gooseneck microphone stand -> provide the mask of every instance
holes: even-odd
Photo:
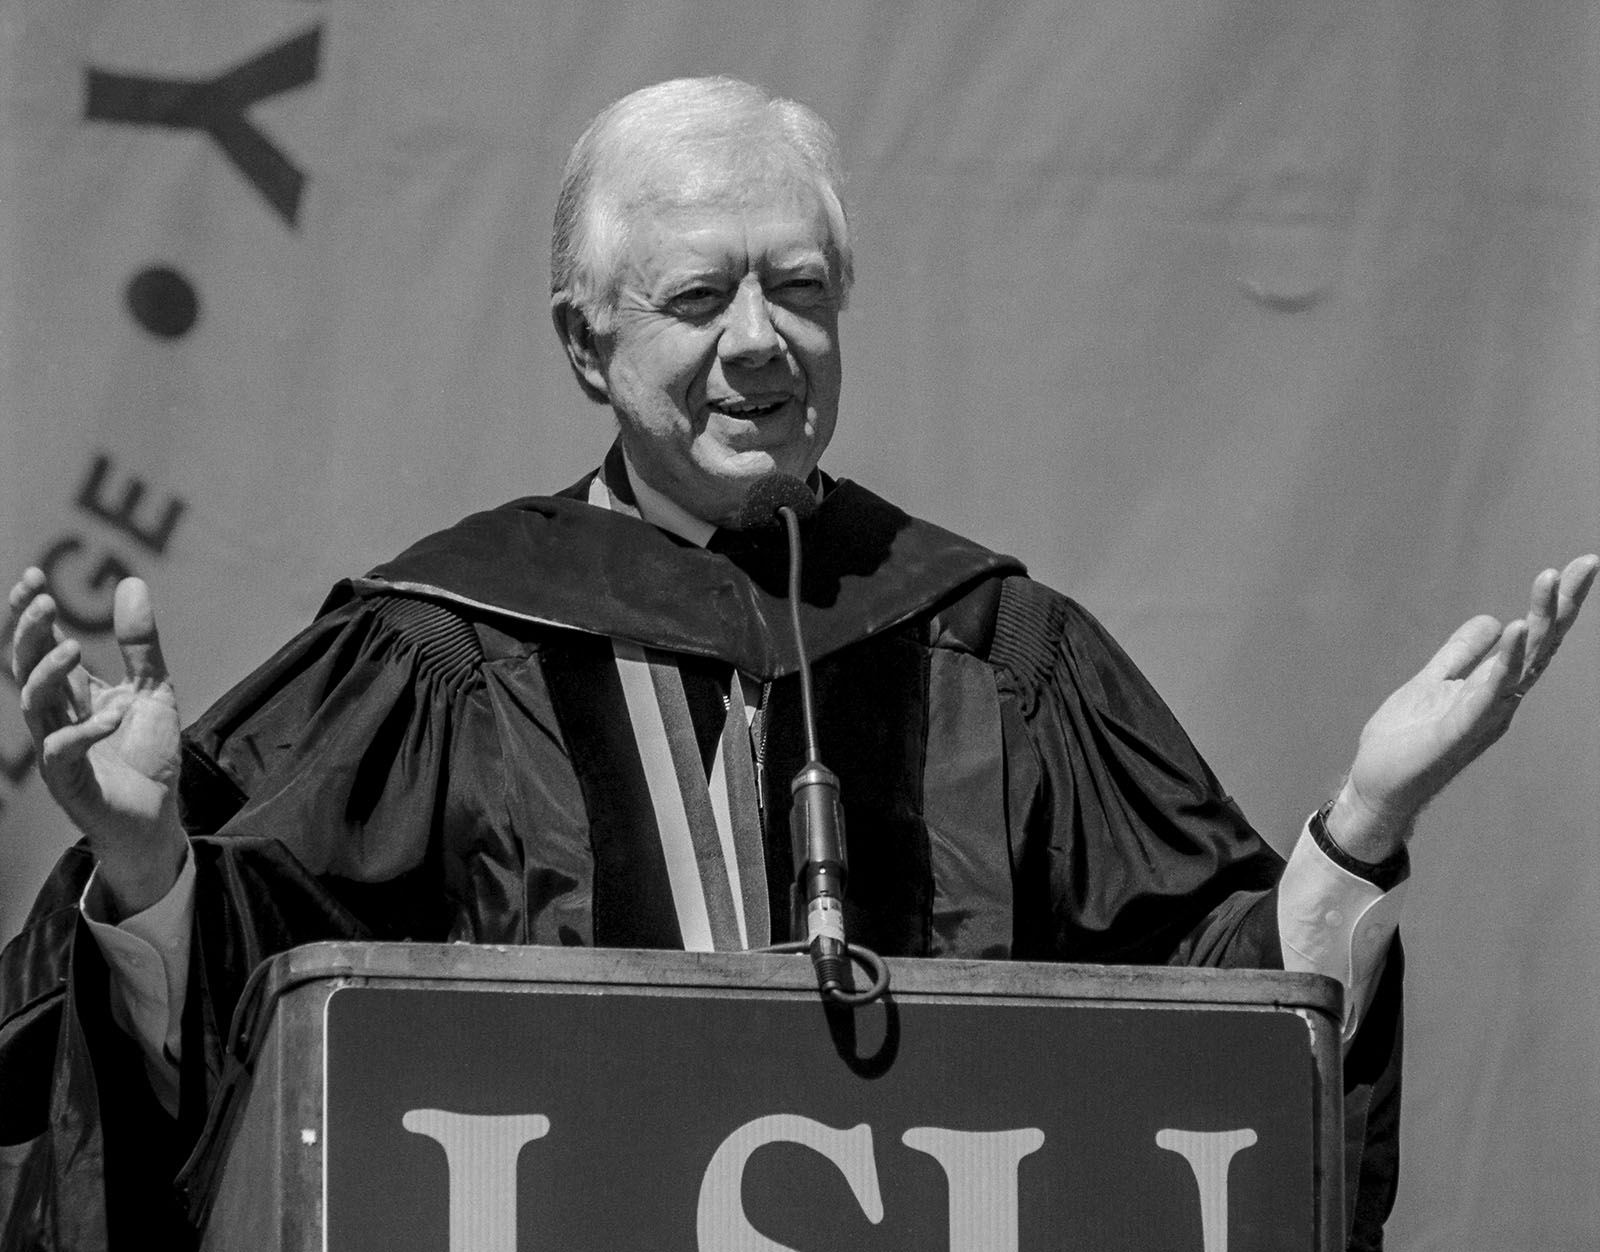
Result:
[[[813,684],[800,618],[801,550],[798,508],[808,513],[816,507],[813,495],[795,478],[773,474],[753,488],[745,513],[765,514],[751,520],[758,525],[777,515],[786,527],[788,546],[788,598],[801,690],[806,760],[791,782],[790,828],[799,893],[804,905],[806,939],[771,946],[764,951],[809,953],[822,996],[836,1003],[855,1007],[877,1000],[888,990],[889,978],[887,963],[870,949],[847,942],[843,906],[848,870],[844,820],[838,777],[820,761]],[[849,963],[853,958],[872,974],[872,984],[861,993],[850,990]]]

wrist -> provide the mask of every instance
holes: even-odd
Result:
[[[1383,861],[1373,862],[1355,858],[1333,841],[1327,830],[1326,819],[1333,806],[1333,801],[1329,801],[1310,816],[1305,829],[1311,840],[1326,859],[1343,871],[1362,879],[1388,893],[1410,876],[1409,854],[1405,847]]]
[[[1373,864],[1388,861],[1404,848],[1413,831],[1415,814],[1386,812],[1367,804],[1347,780],[1325,814],[1324,824],[1328,837],[1352,859]]]
[[[176,821],[155,840],[132,850],[124,846],[97,853],[96,885],[105,911],[105,921],[116,923],[145,910],[165,897],[178,880],[187,851],[187,838]]]

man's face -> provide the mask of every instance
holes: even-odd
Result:
[[[619,418],[624,445],[635,470],[651,485],[695,516],[718,523],[735,517],[753,481],[774,470],[804,479],[814,469],[834,431],[840,387],[838,274],[831,262],[831,229],[819,194],[804,183],[742,193],[715,192],[680,205],[635,213],[623,258],[615,316],[595,343],[604,390]]]

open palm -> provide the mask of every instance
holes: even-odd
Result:
[[[1590,555],[1571,562],[1563,571],[1546,570],[1535,580],[1528,617],[1502,625],[1490,616],[1478,616],[1463,624],[1417,674],[1388,697],[1364,726],[1347,786],[1352,798],[1376,820],[1397,827],[1407,824],[1450,780],[1506,732],[1521,701],[1545,669],[1575,619],[1600,567],[1600,558]]]
[[[181,859],[182,836],[177,819],[175,789],[180,753],[180,716],[161,651],[146,586],[138,579],[125,580],[117,589],[113,615],[114,631],[126,670],[120,682],[105,682],[82,665],[80,644],[60,632],[55,605],[38,570],[28,570],[10,594],[16,624],[13,636],[13,671],[21,690],[22,711],[37,750],[40,772],[50,793],[89,840],[109,878],[112,891],[127,907],[139,907]]]

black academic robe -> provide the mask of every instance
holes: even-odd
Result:
[[[107,1020],[105,968],[75,909],[91,860],[81,847],[64,856],[23,931],[0,955],[0,1142],[31,1142],[3,1246],[86,1250],[185,1235],[178,1204],[160,1199],[223,1076],[228,1022],[253,967],[294,944],[338,937],[676,948],[681,940],[608,640],[616,635],[674,655],[684,666],[732,664],[766,686],[765,845],[777,940],[791,915],[787,785],[804,758],[781,543],[703,551],[630,517],[587,506],[582,482],[561,497],[527,499],[467,519],[334,593],[313,625],[202,716],[185,735],[181,796],[198,878],[180,1118],[166,1119],[146,1091],[134,1048]],[[1250,827],[1147,681],[1087,611],[1028,579],[1017,563],[904,514],[857,485],[839,482],[807,525],[802,614],[814,663],[823,757],[840,776],[850,841],[849,934],[882,955],[1281,967],[1274,892],[1282,862]],[[1393,956],[1347,1066],[1347,1176],[1355,1186],[1353,1247],[1376,1247],[1393,1193],[1399,1044],[1399,954]]]

